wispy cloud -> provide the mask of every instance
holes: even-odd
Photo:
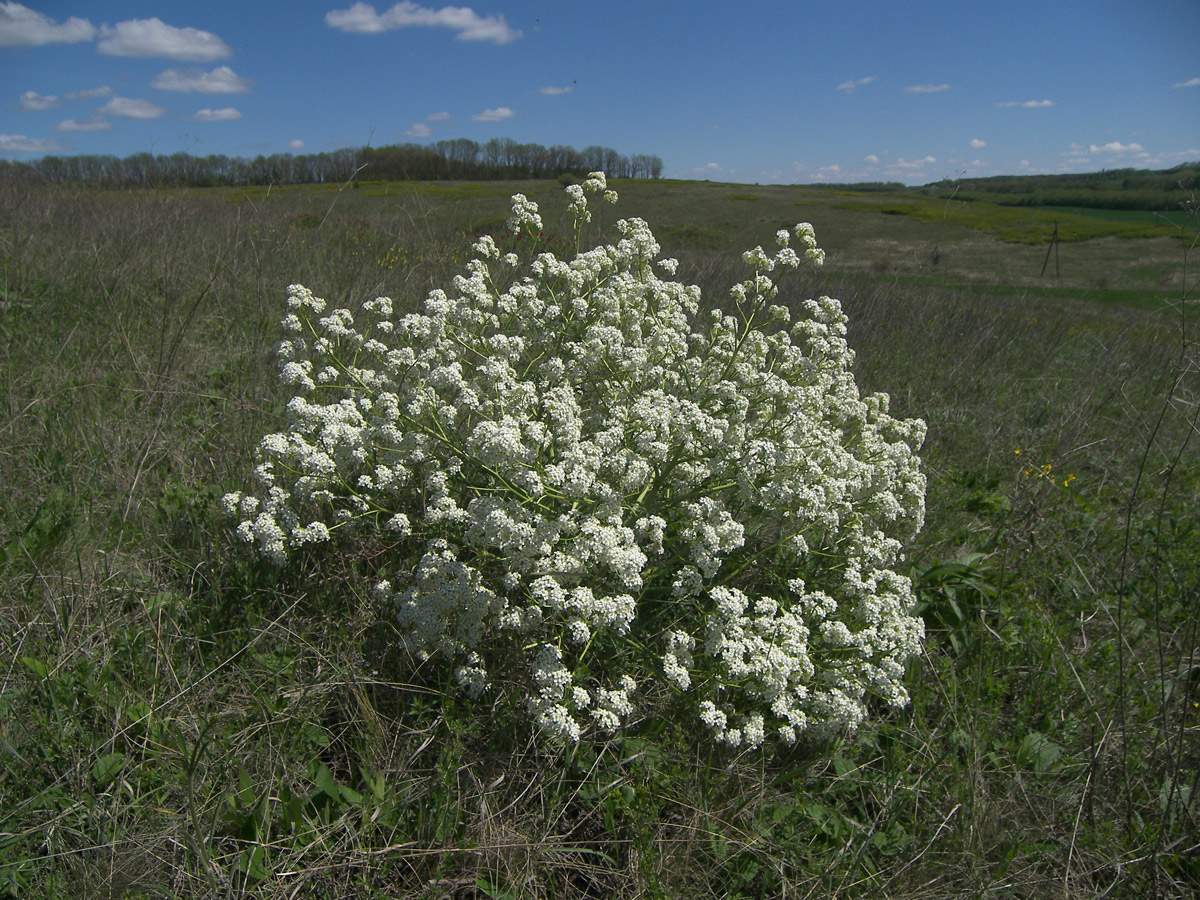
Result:
[[[94,99],[111,96],[114,93],[111,87],[105,85],[99,87],[66,93],[65,98],[69,100]]]
[[[969,141],[969,146],[975,149],[979,149],[986,146],[986,142],[981,139],[976,138]]]
[[[937,93],[945,91],[950,88],[950,84],[933,84],[921,84],[909,86],[904,88],[905,92],[925,94],[932,93]]]
[[[872,83],[878,79],[873,76],[850,80],[838,85],[836,89],[847,93],[853,93],[859,86],[863,86]]]
[[[299,139],[295,139],[290,141],[287,146],[290,151],[301,151],[305,149],[305,142]]]
[[[873,165],[878,165],[880,161],[879,157],[874,154],[870,154],[864,158],[864,162]]]
[[[135,99],[116,96],[97,110],[98,114],[115,116],[128,119],[145,120],[159,118],[167,112],[166,108],[142,99]]]
[[[1012,101],[999,102],[994,105],[998,108],[1013,108],[1017,107],[1028,108],[1047,108],[1055,106],[1054,101],[1048,100]]]
[[[1133,152],[1140,152],[1145,149],[1137,143],[1123,144],[1117,140],[1103,145],[1091,144],[1087,151],[1094,154],[1099,153],[1116,154],[1121,155]]]
[[[1200,87],[1200,77],[1195,77],[1186,81],[1177,83],[1172,85],[1173,88],[1181,88]]]
[[[88,132],[112,129],[112,124],[101,116],[94,114],[86,120],[82,121],[71,119],[64,120],[54,127],[55,132]]]
[[[92,41],[97,31],[90,21],[76,17],[69,17],[65,23],[59,24],[47,16],[15,2],[2,2],[0,6],[0,46],[42,46],[53,43],[74,43]],[[22,136],[7,136],[14,139],[31,140]]]
[[[564,86],[560,87],[554,86],[547,86],[539,89],[539,93],[549,96],[561,95],[570,93],[574,90],[572,86]]]
[[[16,135],[0,134],[0,152],[19,152],[44,153],[61,151],[69,149],[66,145],[51,139],[42,139],[30,138],[24,135]]]
[[[326,15],[325,20],[328,26],[351,33],[372,34],[409,27],[433,27],[446,28],[454,32],[456,39],[468,41],[485,41],[504,45],[521,37],[522,32],[511,28],[502,16],[481,16],[468,7],[447,6],[436,10],[403,0],[381,14],[370,4],[358,1],[345,10],[333,10]]]
[[[182,61],[209,62],[231,56],[232,52],[220,37],[209,32],[191,28],[175,28],[155,18],[127,20],[111,27],[106,25],[101,28],[97,50],[103,54],[124,57],[159,57]]]
[[[432,129],[422,121],[421,123],[414,123],[409,129],[404,132],[405,136],[413,138],[423,139],[432,136]],[[448,111],[439,111],[426,117],[426,122],[439,122],[452,120],[453,116]],[[475,117],[477,121],[482,121],[479,117]]]
[[[251,83],[240,77],[229,66],[221,66],[207,72],[201,69],[168,69],[156,76],[150,86],[159,90],[182,92],[193,92],[209,94],[236,94],[249,92]]]
[[[515,114],[510,108],[504,107],[500,107],[493,109],[486,109],[482,112],[471,117],[472,121],[481,122],[497,122],[506,120],[513,117]]]
[[[228,107],[229,108],[213,109],[207,108],[197,111],[192,117],[193,121],[208,122],[233,121],[242,119],[242,114],[236,108]]]
[[[61,101],[59,97],[55,95],[41,95],[36,92],[31,90],[22,94],[19,101],[19,108],[25,111],[41,111],[57,107]]]
[[[915,170],[920,169],[927,165],[933,164],[937,162],[936,158],[932,156],[927,156],[921,159],[909,161],[899,157],[895,162],[890,164],[893,168],[904,170]]]

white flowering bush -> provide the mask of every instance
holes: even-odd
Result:
[[[749,274],[717,309],[700,316],[700,290],[678,282],[644,220],[619,220],[615,242],[584,251],[578,244],[591,193],[616,202],[601,172],[568,191],[578,249],[567,262],[547,253],[523,261],[483,236],[449,292],[433,290],[420,313],[397,315],[387,297],[365,302],[358,311],[333,309],[303,286],[291,285],[279,354],[281,380],[290,392],[287,429],[261,440],[256,492],[227,494],[225,508],[241,518],[237,533],[258,552],[280,562],[303,545],[369,533],[390,540],[392,563],[377,595],[394,606],[403,639],[415,655],[444,659],[458,686],[474,698],[488,693],[499,670],[523,692],[528,711],[544,730],[567,739],[619,729],[636,715],[640,696],[676,695],[677,707],[724,746],[751,747],[860,723],[872,696],[895,707],[907,703],[903,665],[923,637],[909,582],[898,570],[904,544],[923,524],[925,482],[917,456],[925,424],[890,417],[886,395],[859,396],[841,306],[827,296],[788,308],[775,302],[781,276],[824,259],[808,224],[779,232],[773,253],[758,247],[744,255]],[[537,205],[516,194],[509,227],[534,236],[542,227]]]

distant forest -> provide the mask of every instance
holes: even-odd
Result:
[[[1041,207],[1049,206],[1128,210],[1173,211],[1190,195],[1200,192],[1200,163],[1187,163],[1168,170],[1117,169],[1083,174],[1001,176],[945,180],[917,189],[923,192],[965,200],[983,200],[1003,205]]]
[[[148,187],[188,187],[344,183],[359,174],[364,180],[496,180],[556,178],[563,175],[583,176],[592,171],[604,171],[612,178],[661,178],[663,161],[654,155],[623,155],[608,147],[590,146],[582,150],[558,145],[547,147],[500,138],[481,143],[462,138],[423,145],[409,144],[341,149],[330,153],[261,155],[252,159],[220,155],[194,156],[182,152],[167,156],[142,153],[122,158],[105,155],[49,156],[26,162],[0,161],[0,175],[7,177],[31,177],[53,183],[82,183],[107,188]]]
[[[461,137],[423,145],[409,144],[351,148],[316,154],[276,154],[246,158],[221,155],[195,156],[181,152],[169,156],[141,153],[122,158],[107,155],[47,156],[25,162],[0,160],[0,178],[86,184],[104,188],[230,186],[345,183],[356,176],[366,181],[399,181],[552,179],[603,170],[610,178],[661,179],[664,162],[657,155],[624,155],[609,147],[590,146],[580,150],[565,145],[544,146],[497,137],[481,144]],[[1078,174],[998,176],[950,179],[910,188],[898,182],[824,184],[820,187],[860,192],[914,193],[1027,207],[1076,207],[1119,210],[1173,211],[1200,191],[1200,161],[1165,170],[1120,169]]]

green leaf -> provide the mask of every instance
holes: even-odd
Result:
[[[832,761],[835,773],[838,777],[842,777],[856,770],[858,766],[844,755],[839,752],[834,754]]]
[[[271,874],[266,865],[266,848],[260,845],[255,845],[242,850],[235,861],[234,868],[245,875],[250,880],[259,881]]]
[[[1051,771],[1063,753],[1063,747],[1042,733],[1034,731],[1026,735],[1021,741],[1017,749],[1017,760],[1023,765],[1041,774]]]
[[[35,675],[38,679],[44,679],[48,677],[50,671],[46,664],[35,658],[26,656],[21,658],[21,663]]]
[[[318,764],[313,776],[313,780],[318,789],[330,799],[336,801],[341,799],[337,784],[329,770],[324,764]]]
[[[126,755],[120,753],[110,753],[97,760],[93,767],[92,774],[95,781],[100,789],[106,788],[117,776],[123,769],[127,761]]]

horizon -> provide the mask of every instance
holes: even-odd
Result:
[[[874,180],[868,181],[754,182],[715,180],[709,177],[635,176],[609,176],[609,181],[639,180],[758,187],[767,186],[833,188],[852,188],[858,186],[895,187],[906,190],[934,187],[940,184],[1010,178],[1086,178],[1124,172],[1166,175],[1176,171],[1200,169],[1200,159],[1186,161],[1164,169],[1145,169],[1129,166],[1063,173],[1000,173],[979,176],[963,175],[920,183]],[[394,177],[372,178],[367,170],[368,163],[358,168],[344,181],[348,184],[354,181],[370,182],[484,181],[529,181],[552,180],[559,175],[525,175],[508,178],[463,178],[452,176],[448,178]],[[259,159],[315,157],[324,153],[332,154],[347,150],[357,153],[368,149],[379,150],[392,146],[436,149],[431,145],[402,142],[392,145],[345,147],[330,151],[306,152],[285,151],[277,154],[259,154],[255,156],[230,156],[226,154],[213,154],[232,160],[250,162]],[[92,154],[46,154],[23,160],[7,159],[0,153],[0,163],[34,164],[43,159],[69,159],[75,156],[86,158]],[[124,157],[111,156],[118,160],[135,159],[143,154],[139,152]],[[286,180],[280,184],[304,185],[304,181],[291,182]],[[184,155],[200,160],[205,158],[185,153]],[[567,147],[573,151],[584,148]],[[165,155],[156,158],[170,158]]]
[[[939,0],[902,7],[856,0],[797,5],[772,1],[737,10],[723,6],[609,2],[600,16],[580,17],[540,3],[489,2],[469,7],[303,0],[283,6],[214,0],[202,6],[126,1],[40,4],[46,11],[0,1],[0,74],[10,89],[0,109],[0,158],[28,162],[44,156],[220,155],[245,158],[453,140],[505,138],[545,146],[606,146],[627,157],[645,153],[663,159],[663,178],[746,184],[896,183],[915,186],[962,178],[1093,173],[1117,169],[1167,170],[1200,160],[1200,65],[1191,42],[1200,31],[1200,5],[1188,0],[1065,2],[1050,8],[1024,0],[1004,6]]]

